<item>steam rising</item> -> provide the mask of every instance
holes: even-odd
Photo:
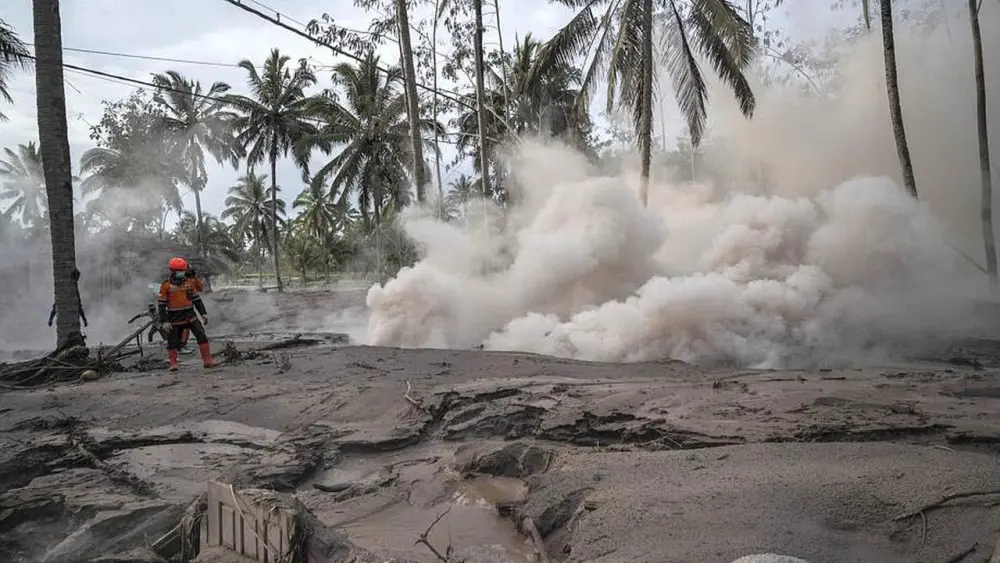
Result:
[[[953,39],[961,47],[941,48],[943,31],[928,38],[911,35],[903,28],[898,39],[905,112],[921,197],[933,207],[914,201],[896,184],[898,165],[888,120],[878,37],[864,39],[844,52],[833,96],[819,96],[759,88],[760,109],[752,122],[737,118],[725,93],[715,94],[716,130],[730,142],[707,150],[704,159],[713,184],[672,184],[654,174],[649,210],[638,207],[635,172],[608,173],[597,169],[566,149],[530,143],[509,160],[524,201],[498,233],[484,231],[482,218],[471,218],[468,227],[441,225],[412,213],[405,221],[407,232],[425,248],[426,258],[368,294],[370,343],[383,345],[518,350],[600,361],[679,360],[763,367],[809,365],[877,352],[931,338],[953,337],[973,330],[970,313],[986,295],[984,278],[952,247],[976,248],[978,185],[971,57],[961,36]],[[764,182],[750,180],[761,167],[767,171]]]

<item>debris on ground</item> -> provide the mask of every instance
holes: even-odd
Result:
[[[228,364],[216,372],[135,373],[164,361],[162,345],[140,349],[130,341],[114,354],[91,349],[77,365],[70,354],[0,367],[0,507],[0,561],[43,563],[248,563],[232,549],[236,535],[209,535],[209,514],[291,518],[277,527],[288,547],[305,546],[313,562],[518,563],[733,563],[985,561],[996,540],[1000,484],[995,455],[1000,452],[999,345],[973,341],[960,344],[969,363],[949,362],[947,354],[868,367],[816,371],[740,370],[667,362],[614,365],[512,353],[447,350],[408,350],[346,346],[314,333],[277,327],[271,331],[214,338]],[[209,510],[208,482],[222,495],[243,500]],[[113,357],[132,374],[106,378]],[[59,376],[58,362],[72,363],[76,378]],[[244,549],[253,535],[243,528]]]

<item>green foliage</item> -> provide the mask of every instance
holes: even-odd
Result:
[[[332,83],[339,88],[341,101],[326,97],[315,98],[309,111],[323,123],[315,133],[305,135],[296,146],[296,158],[301,164],[316,150],[326,155],[339,151],[318,170],[309,182],[322,186],[329,183],[328,196],[342,205],[347,198],[357,201],[359,210],[366,221],[379,222],[379,208],[389,200],[399,207],[409,203],[412,163],[405,96],[401,91],[402,71],[396,67],[390,68],[388,74],[381,72],[378,57],[370,55],[361,64],[340,63],[333,68]],[[431,135],[441,126],[424,117],[420,122],[423,133]]]

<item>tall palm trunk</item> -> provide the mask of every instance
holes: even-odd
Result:
[[[974,58],[975,79],[976,83],[977,117],[980,167],[981,173],[981,219],[985,248],[986,268],[993,281],[997,281],[997,257],[995,245],[995,238],[992,220],[992,184],[988,134],[986,89],[981,32],[979,22],[979,0],[969,0],[969,6]]]
[[[283,291],[283,287],[280,270],[279,236],[278,227],[277,204],[276,162],[277,158],[277,154],[276,150],[272,150],[270,157],[271,175],[271,206],[272,250],[276,281],[276,288],[279,293]],[[274,139],[272,147],[277,145],[277,139]]]
[[[54,297],[57,313],[57,345],[63,346],[83,343],[78,312],[80,307],[77,283],[71,275],[76,268],[72,178],[65,101],[59,0],[33,0],[33,15],[35,54],[38,63],[35,67],[37,120],[48,204],[54,287]]]
[[[260,218],[254,222],[254,233],[257,258],[258,282],[259,287],[263,287],[263,248],[261,238],[262,227]]]
[[[483,51],[483,36],[484,32],[482,6],[482,0],[473,0],[475,11],[474,51],[478,128],[481,177],[481,185],[484,202],[492,198],[489,175],[490,169],[488,164],[489,158],[487,149],[488,143],[486,135],[486,118],[484,72]]]
[[[640,175],[640,200],[643,207],[647,207],[651,158],[652,128],[653,72],[652,50],[653,34],[652,18],[653,6],[652,0],[643,0],[643,23],[641,93],[640,105],[639,128],[637,132],[639,136],[641,166]]]
[[[892,9],[892,1],[887,0],[879,2],[882,28],[886,85],[889,103],[890,117],[902,173],[903,185],[914,198],[918,197],[913,168],[906,136],[901,107],[895,51]]]
[[[435,165],[436,179],[439,202],[439,219],[443,221],[445,218],[445,206],[441,164],[440,135],[437,129],[438,113],[439,109],[438,102],[438,65],[437,34],[439,26],[439,20],[441,5],[441,0],[435,0],[435,9],[432,32],[431,45],[433,72],[432,118],[435,125],[435,130],[433,139],[435,155]]]
[[[418,203],[424,203],[426,198],[425,190],[424,163],[420,133],[419,99],[417,94],[416,75],[410,38],[410,29],[407,10],[406,0],[396,0],[397,22],[399,29],[399,39],[404,75],[407,102],[408,106],[408,118],[411,142],[413,175],[416,185]]]
[[[199,256],[204,259],[206,256],[204,237],[203,214],[200,193],[204,186],[200,179],[192,188],[195,197],[196,215],[196,245]]]

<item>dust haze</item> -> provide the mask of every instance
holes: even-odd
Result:
[[[984,263],[979,218],[979,177],[972,61],[967,15],[929,31],[898,25],[897,44],[904,113],[921,201],[913,201],[899,185],[899,167],[888,114],[879,31],[840,48],[838,74],[822,96],[799,88],[757,88],[758,108],[752,121],[740,117],[729,93],[716,87],[710,100],[711,135],[726,142],[706,145],[701,164],[706,183],[671,183],[671,170],[655,168],[646,211],[638,203],[634,158],[619,170],[601,169],[567,149],[540,142],[527,143],[507,159],[523,204],[508,212],[502,229],[495,209],[489,218],[473,215],[466,224],[440,224],[415,210],[404,217],[406,231],[425,251],[424,259],[368,293],[370,343],[381,345],[516,350],[591,360],[628,362],[667,359],[771,368],[814,365],[891,354],[903,347],[960,337],[982,329],[985,321],[974,315],[989,298],[987,281],[969,259]],[[983,11],[984,51],[998,46],[1000,25]],[[987,57],[988,93],[998,85],[997,59]],[[990,116],[992,130],[1000,126],[996,110]]]

